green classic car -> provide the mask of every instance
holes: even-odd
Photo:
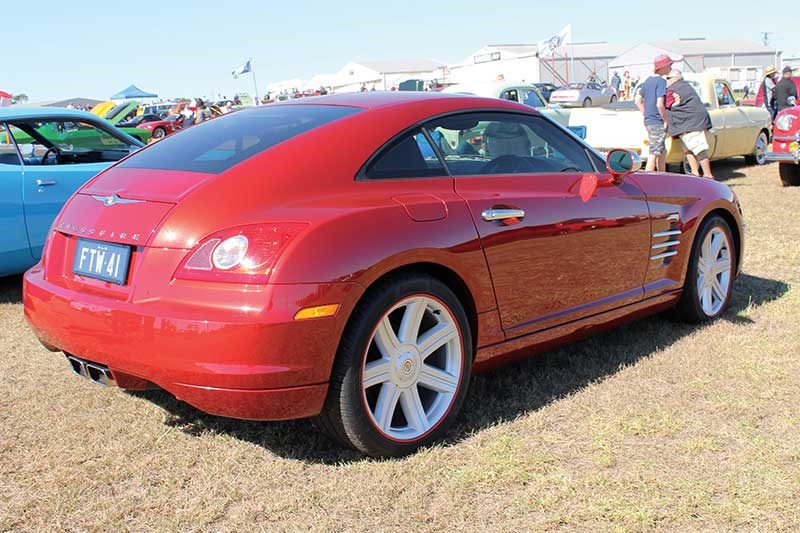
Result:
[[[37,133],[54,144],[64,146],[68,145],[78,149],[89,148],[95,146],[104,139],[98,137],[98,130],[82,122],[69,121],[50,121],[40,124],[36,129]],[[131,111],[135,112],[139,104],[135,102],[129,102],[117,106],[108,113],[106,120],[115,126],[129,115]],[[121,131],[146,144],[151,136],[151,131],[142,128],[130,127],[116,127]],[[17,136],[18,144],[30,144],[34,142],[34,138],[20,131]]]
[[[135,116],[139,107],[139,102],[134,100],[128,100],[117,105],[106,113],[103,118],[126,133],[146,143],[149,139],[151,135],[150,131],[142,128],[118,126],[118,124]]]

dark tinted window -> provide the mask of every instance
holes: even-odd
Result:
[[[211,120],[189,128],[177,135],[168,137],[124,161],[121,167],[190,171],[210,173],[220,173],[252,156],[295,136],[343,117],[356,113],[359,109],[350,107],[317,105],[275,106],[244,110]]]
[[[417,130],[402,137],[394,142],[385,149],[370,163],[365,172],[366,177],[372,179],[379,179],[446,176],[446,172],[427,139],[421,132]]]

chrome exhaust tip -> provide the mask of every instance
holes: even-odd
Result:
[[[114,381],[112,374],[107,366],[87,361],[69,354],[65,354],[72,370],[75,374],[92,382],[99,385],[106,386],[111,385]]]

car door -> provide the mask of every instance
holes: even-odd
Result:
[[[33,257],[38,261],[48,231],[54,219],[68,198],[87,181],[114,161],[129,153],[130,147],[123,138],[119,138],[89,122],[80,122],[81,127],[73,131],[64,121],[56,119],[9,121],[9,130],[19,146],[23,161],[21,182],[27,237]]]
[[[0,233],[0,276],[17,273],[24,270],[34,262],[30,250],[26,229],[24,216],[22,190],[22,169],[21,160],[5,125],[0,124],[0,227],[4,229]]]
[[[588,201],[581,198],[580,189],[584,175],[596,173],[595,157],[576,138],[541,116],[512,113],[464,113],[435,120],[426,126],[429,131],[449,137],[458,137],[472,145],[471,138],[481,138],[479,149],[473,154],[452,154],[443,156],[450,172],[454,176],[456,192],[467,202],[483,245],[493,282],[503,328],[509,339],[640,300],[650,244],[649,217],[645,195],[630,179],[620,185],[599,187]]]
[[[755,134],[751,135],[749,131],[750,127],[747,117],[743,111],[737,107],[733,94],[727,82],[723,80],[714,80],[714,91],[718,101],[720,112],[724,118],[725,127],[722,142],[722,153],[726,157],[731,157],[751,152],[755,142]]]

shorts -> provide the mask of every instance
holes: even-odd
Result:
[[[707,141],[705,131],[696,131],[694,132],[688,132],[679,136],[686,150],[692,153],[696,156],[705,151],[708,151],[709,147]]]
[[[666,131],[663,124],[647,124],[646,127],[649,138],[649,153],[653,155],[664,155],[666,152],[665,140],[666,136]]]

